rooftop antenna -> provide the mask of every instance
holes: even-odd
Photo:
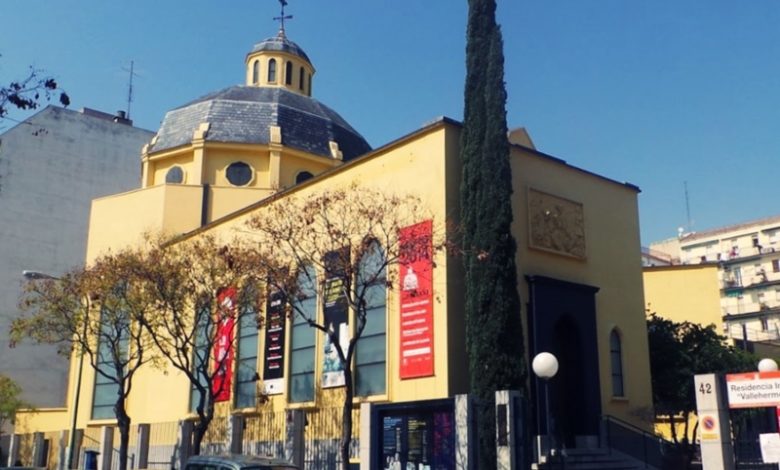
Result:
[[[692,223],[690,209],[690,205],[688,187],[687,181],[684,181],[684,190],[686,209],[687,230],[690,232],[692,231]]]
[[[133,78],[138,75],[134,71],[134,61],[131,60],[129,69],[125,68],[122,69],[129,72],[129,78],[128,89],[127,104],[126,117],[129,121],[130,117],[131,104],[133,100]]]
[[[285,34],[285,29],[284,24],[285,20],[289,19],[293,19],[293,15],[285,15],[284,9],[288,5],[287,0],[279,0],[281,8],[281,15],[272,19],[280,22],[279,36],[284,38]]]

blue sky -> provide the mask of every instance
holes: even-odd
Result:
[[[643,243],[673,236],[687,222],[683,182],[688,184],[692,229],[701,230],[780,213],[773,197],[780,140],[780,2],[769,0],[738,2],[731,0],[499,0],[499,18],[504,33],[509,127],[526,126],[538,149],[601,175],[640,186],[640,223]],[[131,116],[138,126],[156,130],[166,111],[214,90],[243,82],[244,57],[254,43],[277,32],[278,0],[105,1],[2,0],[4,12],[13,12],[0,29],[0,81],[21,77],[30,65],[50,71],[71,95],[73,108],[89,107],[111,112],[126,108],[128,66],[134,60],[137,73]],[[315,65],[314,96],[341,114],[376,147],[414,130],[439,115],[461,119],[467,0],[289,0],[288,37],[303,47]]]

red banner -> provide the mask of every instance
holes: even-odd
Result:
[[[433,323],[433,275],[432,222],[429,220],[401,229],[399,234],[400,248],[400,378],[404,379],[430,376],[434,374]]]
[[[215,321],[215,339],[213,347],[213,354],[215,371],[212,381],[212,392],[215,402],[229,401],[231,396],[233,353],[233,344],[237,295],[235,288],[230,287],[219,290],[217,297],[217,317]]]

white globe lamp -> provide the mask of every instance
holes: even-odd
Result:
[[[540,378],[544,380],[548,380],[555,376],[558,370],[558,361],[554,354],[547,352],[541,352],[535,356],[532,362],[532,368],[535,374]]]
[[[776,361],[770,358],[764,358],[759,361],[758,366],[758,372],[771,372],[778,371],[778,365]]]

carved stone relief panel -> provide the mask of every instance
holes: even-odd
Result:
[[[529,247],[574,257],[580,259],[586,259],[586,252],[583,204],[530,188],[528,192],[529,216]]]

